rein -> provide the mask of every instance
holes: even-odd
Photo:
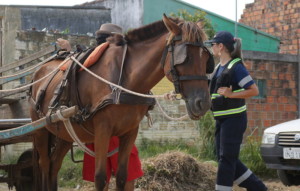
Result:
[[[181,81],[196,80],[208,80],[208,77],[205,75],[188,75],[180,76],[177,71],[176,69],[175,62],[175,56],[174,51],[176,46],[181,45],[186,45],[197,46],[202,48],[206,48],[205,47],[202,42],[184,42],[177,45],[175,45],[175,41],[179,41],[182,40],[182,35],[176,35],[171,41],[171,43],[166,45],[162,55],[161,64],[162,68],[164,68],[168,52],[172,53],[171,54],[170,68],[171,68],[168,74],[171,74],[172,78],[172,81],[175,89],[175,93],[180,94],[181,94],[183,99],[185,99],[183,95],[181,90],[182,88],[180,84]]]

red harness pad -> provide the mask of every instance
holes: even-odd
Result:
[[[95,49],[88,57],[85,61],[83,65],[87,68],[91,66],[97,62],[101,57],[107,48],[108,48],[109,44],[110,43],[106,42],[104,43],[103,43],[96,47]],[[60,67],[60,70],[65,71],[69,66],[72,62],[73,61],[68,61],[67,63]],[[83,69],[84,68],[80,68],[79,71],[82,71]]]
[[[102,55],[108,47],[110,43],[106,42],[99,45],[99,46],[95,48],[95,49],[88,57],[85,61],[83,65],[87,68],[91,66],[97,62],[101,57]],[[82,71],[83,69],[84,68],[80,68],[79,71]]]

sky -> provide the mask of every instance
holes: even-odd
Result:
[[[181,0],[188,3],[199,7],[206,10],[217,14],[232,20],[236,20],[236,10],[235,5],[237,1],[237,19],[239,20],[241,14],[242,14],[246,4],[254,2],[254,0]],[[62,6],[71,6],[81,4],[87,2],[94,1],[92,0],[0,0],[0,5],[41,5]]]

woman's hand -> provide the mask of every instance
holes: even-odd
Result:
[[[246,90],[236,92],[232,92],[232,87],[220,87],[217,91],[219,94],[224,96],[228,98],[238,98],[242,99],[249,98],[255,96],[257,96],[259,93],[258,86],[257,88],[256,84],[253,84],[251,85],[245,89]]]
[[[225,97],[226,97],[230,98],[233,93],[232,91],[232,87],[220,87],[217,91],[217,93],[224,96]]]

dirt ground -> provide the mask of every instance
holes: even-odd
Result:
[[[214,190],[217,167],[210,162],[200,162],[191,156],[181,152],[168,152],[142,161],[144,174],[141,178],[137,179],[136,184],[139,188],[134,191],[152,191],[156,190],[169,191],[212,191]],[[279,179],[266,179],[268,180],[263,180],[269,189],[268,191],[300,191],[300,186],[295,186],[287,187],[282,184]],[[94,191],[94,184],[89,182],[85,182],[84,185],[78,185],[77,188],[59,188],[58,191]],[[115,191],[115,179],[112,178],[109,188],[110,191]],[[0,186],[0,191],[9,191],[7,184],[2,183]],[[233,191],[246,191],[245,189],[234,186]]]
[[[285,186],[277,179],[273,180],[268,180],[264,181],[268,187],[269,189],[269,191],[300,191],[300,186],[296,186],[288,187]],[[62,191],[94,191],[94,185],[91,183],[87,183],[82,187],[77,188],[79,189],[64,188],[60,188],[57,190]],[[9,191],[8,186],[7,188],[7,184],[3,183],[1,183],[0,186],[0,190],[3,191]],[[234,187],[234,191],[245,191],[245,189]],[[116,189],[111,188],[110,191],[114,191]],[[142,191],[141,189],[137,189],[134,191]],[[11,190],[10,191],[15,191],[15,189]]]
[[[281,180],[275,179],[277,180],[268,180],[264,181],[269,189],[268,191],[300,191],[300,186],[296,186],[288,187],[284,186],[280,181]],[[81,188],[77,189],[64,189],[62,188],[58,190],[60,191],[94,191],[94,185],[90,183],[87,184]],[[240,188],[236,186],[235,186],[233,191],[246,191],[246,189]],[[135,191],[145,191],[143,190],[139,189],[135,189]],[[115,191],[115,189],[110,189],[110,191]],[[205,191],[207,190],[202,190]]]

